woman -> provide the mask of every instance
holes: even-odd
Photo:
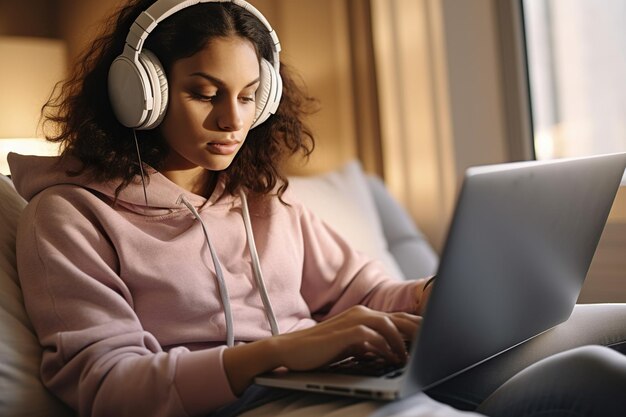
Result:
[[[26,302],[44,349],[42,375],[47,387],[82,414],[166,415],[205,414],[231,402],[247,388],[255,375],[282,366],[292,369],[310,369],[351,354],[373,352],[397,363],[407,358],[403,341],[417,330],[425,279],[403,284],[388,279],[379,265],[362,257],[285,192],[287,182],[280,165],[288,155],[301,151],[308,155],[314,141],[301,120],[310,103],[284,66],[282,70],[283,98],[276,114],[250,132],[256,117],[261,78],[260,58],[274,63],[272,38],[259,18],[235,4],[206,3],[184,9],[163,20],[146,39],[144,52],[159,60],[167,78],[167,112],[149,131],[129,129],[119,107],[107,80],[118,70],[110,65],[122,51],[132,23],[153,1],[139,0],[120,11],[110,33],[99,39],[82,59],[83,68],[48,107],[61,130],[52,139],[65,145],[62,158],[12,160],[15,182],[30,202],[20,234],[20,267]],[[120,87],[127,101],[133,101],[128,82]],[[249,212],[252,219],[249,231],[242,217]]]
[[[16,186],[29,203],[20,226],[18,241],[18,262],[26,306],[44,350],[41,377],[48,388],[82,415],[229,415],[288,394],[251,386],[254,376],[281,366],[294,370],[312,369],[351,355],[376,355],[396,364],[407,360],[403,341],[417,332],[428,292],[426,279],[400,283],[389,278],[379,264],[364,258],[289,195],[281,165],[290,154],[311,152],[314,138],[301,120],[312,104],[283,65],[279,71],[277,40],[261,17],[242,8],[242,3],[209,3],[180,8],[164,19],[157,18],[173,3],[136,0],[118,12],[117,19],[84,55],[81,69],[47,105],[48,119],[60,127],[49,139],[64,145],[61,158],[11,157],[11,166]],[[421,396],[415,398],[429,410],[449,415],[464,414]],[[359,404],[355,412],[363,414],[381,406],[372,402]],[[339,404],[325,397],[297,394],[310,401]],[[133,77],[152,85],[146,94]],[[145,74],[135,68],[137,57]]]

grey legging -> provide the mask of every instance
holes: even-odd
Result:
[[[620,353],[626,353],[626,304],[590,304],[577,306],[568,321],[460,375],[428,392],[431,397],[460,409],[471,410],[490,416],[626,416],[626,356]],[[598,346],[607,346],[611,349]]]

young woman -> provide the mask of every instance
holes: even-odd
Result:
[[[266,87],[265,61],[278,71],[276,48],[264,22],[240,5],[209,2],[182,9],[158,24],[146,39],[139,59],[152,59],[164,72],[167,87],[158,86],[164,111],[148,130],[137,130],[126,126],[134,87],[124,74],[126,62],[111,64],[128,47],[125,42],[134,20],[155,1],[138,0],[121,10],[109,33],[97,40],[82,59],[82,70],[66,83],[62,95],[47,105],[60,129],[51,139],[64,144],[61,158],[24,158],[12,161],[15,182],[30,203],[20,233],[20,268],[26,303],[45,351],[41,373],[46,386],[83,415],[195,415],[207,413],[235,400],[259,373],[283,366],[296,370],[314,368],[348,355],[373,352],[397,363],[407,358],[403,341],[417,330],[425,280],[402,283],[390,280],[379,265],[356,253],[336,234],[288,195],[281,163],[294,152],[309,153],[313,145],[312,135],[301,120],[311,103],[284,66],[280,69],[283,85],[281,106],[266,122],[250,130],[259,115],[260,95]]]
[[[81,68],[46,107],[48,117],[59,129],[48,138],[64,145],[59,158],[12,156],[10,162],[17,189],[29,202],[20,227],[17,247],[20,278],[27,308],[44,350],[41,372],[44,385],[81,415],[230,415],[287,394],[281,391],[261,390],[251,384],[256,375],[282,366],[296,371],[312,369],[351,355],[375,355],[400,364],[407,358],[403,341],[419,331],[420,315],[427,301],[427,278],[402,283],[389,278],[379,263],[366,259],[290,196],[282,166],[286,158],[298,152],[311,153],[314,138],[302,121],[312,103],[285,66],[279,66],[277,39],[262,16],[242,2],[210,2],[189,6],[170,1],[134,0],[116,14],[117,18],[83,56]],[[422,414],[465,414],[418,395]],[[347,402],[299,393],[295,398],[342,406]],[[381,406],[372,402],[361,402],[352,411],[363,414]]]

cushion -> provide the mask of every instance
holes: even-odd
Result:
[[[35,335],[23,305],[23,300],[16,270],[15,247],[16,228],[20,214],[26,203],[16,192],[11,182],[7,177],[0,175],[0,359],[0,416],[18,417],[23,416],[67,416],[72,415],[64,405],[45,389],[39,378],[39,371],[41,356],[41,348]]]
[[[301,177],[295,176],[289,178],[291,190],[295,197],[352,245],[356,249],[375,259],[382,261],[388,273],[395,278],[404,279],[404,275],[389,251],[375,203],[369,189],[365,174],[358,161],[351,161],[339,169],[325,174]]]
[[[370,191],[374,199],[388,247],[389,251],[397,263],[405,277],[411,279],[432,276],[437,272],[439,260],[438,256],[424,235],[417,227],[415,223],[404,208],[394,199],[380,178],[368,175],[367,179]]]

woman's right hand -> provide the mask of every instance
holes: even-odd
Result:
[[[411,340],[419,329],[422,317],[402,312],[387,313],[373,310],[363,306],[355,306],[332,318],[306,329],[276,336],[250,343],[238,345],[225,350],[223,358],[225,370],[234,393],[239,396],[252,382],[256,375],[281,367],[296,371],[312,370],[351,356],[376,355],[392,363],[404,363],[408,359],[404,341]]]
[[[355,306],[328,320],[320,323],[310,328],[277,336],[275,340],[278,358],[283,366],[291,370],[301,371],[314,369],[351,356],[359,357],[368,354],[374,354],[391,363],[404,363],[408,359],[404,341],[411,340],[418,330],[421,323],[421,317],[403,312],[387,313],[373,310],[363,306]]]

